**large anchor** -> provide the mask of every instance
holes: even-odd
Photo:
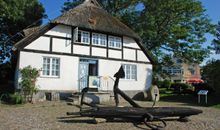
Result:
[[[84,99],[89,89],[90,88],[83,88],[82,93],[80,105],[80,110],[79,114],[84,117],[90,117],[99,118],[112,119],[117,118],[126,119],[130,119],[134,121],[140,122],[144,122],[145,125],[150,128],[154,130],[156,130],[161,129],[166,127],[166,123],[164,119],[167,118],[174,117],[178,117],[177,119],[186,121],[187,117],[194,115],[196,115],[202,113],[202,111],[197,109],[185,107],[142,107],[131,99],[131,98],[118,88],[118,86],[120,78],[124,78],[125,74],[122,66],[119,70],[114,76],[116,78],[113,89],[115,102],[116,106],[114,107],[101,107],[94,104],[88,103],[84,101]],[[125,99],[132,107],[118,107],[119,105],[119,100],[118,95],[119,95]],[[153,121],[161,121],[163,125],[152,124]],[[68,112],[67,111],[67,115],[76,115],[76,113]],[[89,108],[83,109],[83,105],[89,106]]]

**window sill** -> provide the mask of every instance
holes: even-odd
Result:
[[[135,79],[119,79],[122,81],[133,81],[131,82],[136,81],[138,80]]]
[[[109,49],[113,49],[120,50],[123,48],[111,47],[109,45]]]
[[[99,47],[107,47],[107,45],[103,45],[97,44],[92,43],[92,44],[95,48],[96,46]]]
[[[61,77],[59,76],[40,76],[40,78],[47,78],[58,79]]]
[[[77,44],[82,44],[89,45],[90,43],[78,42],[73,42]]]

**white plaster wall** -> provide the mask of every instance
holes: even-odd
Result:
[[[41,36],[42,37],[40,37],[24,48],[26,49],[41,50],[45,51],[49,51],[50,45],[50,38]]]
[[[71,27],[69,26],[62,25],[58,25],[56,26],[50,30],[45,34],[50,35],[65,37],[70,38],[71,38]]]
[[[42,76],[42,75],[38,78],[37,82],[37,86],[38,84],[40,90],[47,90],[68,91],[77,91],[78,89],[78,71],[79,59],[78,57],[66,56],[55,55],[26,52],[21,52],[20,55],[19,69],[21,69],[29,65],[40,70],[42,69],[43,60],[43,56],[60,58],[60,77],[56,78],[47,78]],[[127,62],[114,61],[110,60],[99,59],[98,65],[99,69],[99,76],[109,76],[113,77],[114,75],[118,70],[122,64],[133,64],[137,65],[137,80],[129,80],[121,79],[119,84],[119,88],[123,90],[131,91],[134,90],[140,90],[140,91],[148,89],[151,85],[152,75],[152,65],[148,64],[144,64]],[[112,81],[109,85],[108,89],[111,90],[113,89],[113,83]],[[105,87],[104,90],[106,89]]]
[[[59,39],[55,38],[51,39],[53,40],[52,51],[55,52],[72,53],[71,52],[71,40]]]
[[[108,54],[110,58],[114,58],[121,59],[122,57],[122,52],[119,50],[120,51],[116,50],[112,50],[110,48],[108,53],[110,54]]]
[[[134,60],[135,62],[136,58],[136,51],[133,49],[125,49],[124,47],[123,51],[124,49],[124,59],[129,60]]]
[[[137,80],[129,80],[121,79],[119,83],[119,88],[123,90],[129,90],[127,91],[137,90],[141,90],[139,91],[145,90],[149,88],[150,88],[152,79],[152,65],[148,64],[141,64],[137,63],[123,62],[115,61],[103,60],[99,60],[99,75],[102,76],[109,76],[113,77],[114,75],[119,69],[122,64],[133,64],[137,65]],[[109,86],[110,90],[114,89],[113,88],[113,86]],[[105,87],[104,90],[106,89]]]
[[[123,45],[127,47],[132,47],[133,48],[140,49],[140,48],[134,39],[124,36],[123,39]]]
[[[106,54],[107,50],[105,49],[94,47],[92,47],[92,55],[95,56],[99,56],[106,57]]]
[[[138,61],[151,62],[149,60],[143,52],[144,51],[138,50]]]
[[[90,55],[90,47],[86,46],[74,45],[73,46],[73,53],[76,54],[89,55]]]
[[[127,37],[124,36],[123,39],[124,43],[122,44],[126,47],[129,47],[137,49],[139,49],[138,51],[138,61],[150,62],[149,61],[149,60],[147,56],[141,51],[143,50],[139,50],[141,49],[138,45],[134,39]],[[124,58],[127,59],[133,58],[133,53],[135,53],[131,51],[127,52],[129,51],[124,49]]]
[[[38,79],[37,81],[37,85],[38,85],[40,90],[51,90],[70,91],[77,91],[78,89],[78,82],[77,84],[78,76],[78,69],[79,59],[78,57],[64,56],[54,55],[42,54],[26,52],[21,52],[20,55],[20,60],[19,69],[21,69],[29,65],[38,69],[42,69],[43,60],[43,56],[60,58],[60,77],[56,78],[46,78],[41,75]]]

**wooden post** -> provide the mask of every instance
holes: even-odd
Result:
[[[205,95],[205,101],[207,105],[207,95]]]

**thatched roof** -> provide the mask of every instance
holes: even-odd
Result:
[[[24,35],[25,37],[28,36],[34,32],[38,31],[42,28],[39,26],[35,27],[29,28],[23,30]]]
[[[64,14],[52,21],[52,23],[62,24],[67,25],[79,27],[89,29],[103,32],[112,33],[118,35],[126,36],[131,37],[137,39],[139,39],[139,36],[127,26],[114,17],[106,11],[94,0],[85,0],[85,2],[78,6],[64,13]]]
[[[140,37],[132,30],[127,26],[111,15],[100,6],[96,0],[85,0],[85,2],[78,6],[66,12],[52,21],[48,24],[42,27],[33,28],[25,30],[24,29],[25,38],[24,38],[13,46],[13,50],[17,50],[17,49],[21,50],[26,46],[54,27],[59,24],[78,27],[85,29],[98,31],[106,33],[124,36],[127,36],[133,38],[137,43],[141,49],[149,59],[153,65],[154,62],[150,52],[143,47]]]

